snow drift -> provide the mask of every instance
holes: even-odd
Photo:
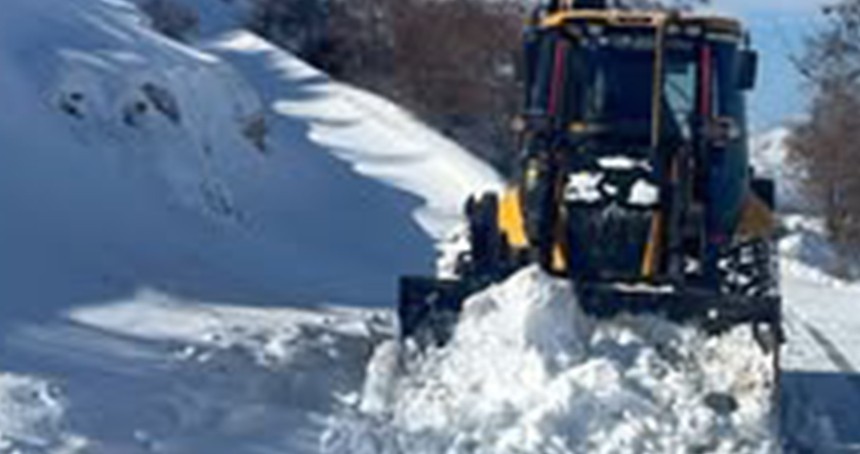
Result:
[[[368,377],[360,403],[334,422],[326,443],[328,453],[615,453],[622,452],[655,453],[678,452],[762,453],[776,451],[778,444],[773,428],[771,358],[756,347],[749,329],[740,329],[721,338],[707,338],[691,328],[680,328],[655,318],[628,318],[604,324],[587,318],[578,308],[568,283],[549,278],[536,269],[528,269],[468,301],[452,342],[444,349],[431,351],[425,356],[387,344],[379,348],[368,368]]]

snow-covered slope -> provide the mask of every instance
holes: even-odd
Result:
[[[148,452],[167,445],[168,452],[258,452],[261,445],[301,453],[299,436],[283,427],[314,427],[309,415],[325,409],[331,392],[322,377],[341,367],[362,371],[359,365],[334,361],[340,347],[365,351],[368,340],[327,328],[330,314],[256,309],[265,306],[320,307],[330,304],[390,307],[399,273],[431,272],[436,236],[458,222],[459,203],[471,192],[498,184],[493,171],[386,101],[338,83],[250,34],[238,32],[191,49],[158,35],[129,3],[117,0],[9,0],[0,16],[0,145],[0,370],[15,372],[0,378],[0,452]],[[264,393],[284,386],[284,380],[298,382],[281,406]],[[182,356],[183,351],[208,347],[218,354]],[[318,382],[317,399],[310,397],[305,382]],[[248,365],[239,376],[216,371]],[[301,346],[293,349],[294,329],[301,334]],[[208,432],[221,419],[221,436]],[[349,321],[363,327],[363,312]],[[226,366],[210,359],[224,354]],[[153,442],[151,431],[164,437]]]
[[[142,27],[139,15],[123,2],[39,0],[9,2],[2,18],[2,98],[7,104],[0,126],[4,146],[0,208],[4,214],[0,297],[29,300],[50,310],[69,304],[105,301],[151,286],[196,299],[299,303],[332,300],[382,304],[390,302],[396,273],[428,270],[435,236],[458,214],[452,208],[472,190],[494,183],[494,173],[455,146],[423,128],[405,113],[372,96],[332,83],[323,75],[250,35],[233,35],[211,46],[221,57],[177,45]],[[416,223],[409,213],[423,207]]]

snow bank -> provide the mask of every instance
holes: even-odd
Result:
[[[81,437],[67,432],[65,420],[66,409],[59,391],[52,385],[44,381],[16,375],[0,374],[0,454],[33,454],[40,453],[69,454],[84,452],[87,442]]]
[[[361,403],[336,420],[324,443],[328,453],[561,453],[772,452],[777,446],[771,418],[771,359],[756,347],[749,331],[743,328],[721,339],[709,339],[692,329],[682,328],[651,318],[629,318],[611,324],[592,321],[577,308],[569,284],[549,278],[536,269],[529,269],[469,300],[451,345],[423,356],[399,352],[393,344],[381,346],[370,364]]]

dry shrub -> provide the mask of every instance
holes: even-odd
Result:
[[[515,73],[525,12],[519,2],[470,0],[340,0],[332,4],[326,51],[318,63],[337,77],[382,93],[411,109],[431,124],[461,142],[468,148],[503,171],[510,171],[515,160],[514,140],[507,125],[517,110],[521,96]]]
[[[172,0],[145,0],[140,4],[140,8],[151,20],[154,28],[165,35],[178,40],[185,40],[190,34],[195,32],[199,23],[199,19],[195,11]]]
[[[252,30],[280,46],[306,58],[312,58],[324,40],[328,2],[324,0],[250,0],[252,5],[248,26]]]
[[[808,38],[805,54],[796,62],[812,92],[810,106],[806,118],[795,126],[789,145],[789,157],[804,169],[806,177],[804,182],[815,204],[822,212],[831,238],[848,259],[860,257],[860,0],[847,0],[824,9],[828,24],[815,35]]]

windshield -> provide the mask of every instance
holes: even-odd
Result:
[[[611,32],[599,38],[573,39],[567,35],[562,39],[547,39],[541,52],[542,67],[553,68],[541,77],[538,73],[530,95],[530,105],[565,123],[581,122],[609,127],[621,137],[649,138],[652,130],[654,80],[656,55],[654,29],[646,29],[636,33],[625,30],[624,34]],[[691,122],[697,106],[697,93],[698,61],[693,42],[680,39],[671,39],[666,43],[663,86],[661,102],[663,134],[687,138],[691,136]]]
[[[653,52],[634,50],[602,48],[572,50],[569,65],[569,82],[573,89],[566,98],[567,104],[563,115],[570,120],[600,123],[612,123],[631,124],[640,123],[649,124],[652,113],[653,65],[654,57]]]

